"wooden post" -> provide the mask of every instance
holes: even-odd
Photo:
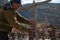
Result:
[[[56,40],[55,35],[55,28],[56,27],[52,26],[52,36],[51,40]]]
[[[50,33],[51,40],[56,40],[55,35],[55,27],[52,25],[48,26],[51,27],[52,31],[48,32]]]
[[[37,25],[37,12],[36,14],[37,10],[36,12],[36,7],[34,6],[34,28],[35,36],[36,40],[40,39],[39,38],[39,37],[38,31],[36,27]],[[33,5],[35,4],[35,0],[33,0]]]

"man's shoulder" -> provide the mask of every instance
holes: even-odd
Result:
[[[14,12],[9,3],[7,4],[6,4],[0,8],[0,13],[10,12]]]
[[[4,5],[3,8],[5,10],[7,10],[12,11],[13,9],[11,7],[10,3],[8,3]]]

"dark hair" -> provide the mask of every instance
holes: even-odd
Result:
[[[10,3],[13,4],[14,3],[21,4],[21,0],[10,0]]]

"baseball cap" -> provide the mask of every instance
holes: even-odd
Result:
[[[11,5],[13,2],[14,2],[18,4],[21,4],[21,0],[10,0]]]

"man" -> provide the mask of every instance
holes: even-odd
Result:
[[[11,0],[10,3],[4,5],[0,10],[0,40],[8,40],[8,33],[11,32],[11,31],[13,27],[20,31],[26,31],[28,29],[25,29],[21,24],[20,26],[18,22],[15,21],[17,21],[15,17],[17,16],[17,17],[19,21],[19,22],[28,24],[31,23],[20,15],[19,16],[17,12],[16,12],[20,6],[21,4],[21,0]]]

